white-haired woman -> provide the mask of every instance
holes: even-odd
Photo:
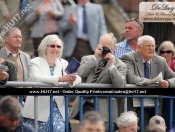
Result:
[[[168,65],[173,72],[175,72],[175,51],[174,44],[170,41],[164,41],[164,43],[163,41],[159,47],[158,51],[158,55],[159,55],[165,58]]]
[[[138,124],[137,126],[138,122],[138,118],[139,119],[136,114],[136,113],[132,111],[127,111],[129,112],[125,112],[120,115],[121,116],[116,119],[116,123],[119,129],[117,132],[137,132],[139,129]]]
[[[62,42],[57,35],[47,35],[41,42],[38,48],[39,57],[30,60],[29,63],[29,80],[32,81],[39,82],[43,82],[53,84],[57,86],[60,82],[68,82],[70,86],[71,87],[72,87],[80,83],[81,83],[81,79],[78,75],[74,74],[66,74],[65,69],[69,63],[65,60],[60,58],[62,54],[63,48],[63,44]],[[38,99],[38,132],[49,132],[50,126],[50,97],[48,96],[39,96]],[[51,132],[65,132],[65,105],[64,97],[62,96],[55,96],[53,97],[54,101],[53,114],[54,119],[53,126],[53,131]],[[32,96],[28,96],[25,103],[23,112],[24,122],[25,122],[34,126],[34,97]]]
[[[172,71],[175,72],[175,51],[174,44],[170,41],[163,41],[159,47],[158,52],[158,54],[166,59],[167,64]],[[167,125],[167,130],[171,129],[169,127],[170,122],[169,121],[170,116],[169,118],[169,112],[167,112],[167,107],[169,110],[170,106],[170,100],[166,98],[164,98],[163,101],[162,113],[162,117],[164,118]],[[175,124],[175,113],[173,113],[173,127]],[[175,109],[175,99],[172,100],[174,100],[173,103],[173,112]]]

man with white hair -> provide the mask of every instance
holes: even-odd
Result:
[[[121,57],[121,60],[127,64],[127,76],[126,74],[127,83],[131,84],[135,84],[139,82],[145,82],[156,77],[161,71],[162,73],[162,79],[163,80],[159,81],[159,86],[162,88],[170,88],[175,87],[175,74],[168,66],[165,59],[162,57],[155,55],[155,49],[156,47],[154,38],[150,36],[146,35],[145,36],[141,36],[138,40],[138,51],[132,52],[126,54]],[[144,106],[144,119],[145,125],[147,125],[151,117],[155,115],[154,110],[155,103],[154,99],[150,98],[149,100],[145,99],[146,100],[150,102],[146,103],[146,101],[145,101]],[[128,100],[128,110],[135,111],[138,115],[139,117],[140,113],[140,106],[136,106],[134,100],[132,101],[131,97]],[[161,115],[162,109],[162,102],[163,101],[159,100],[159,115]],[[139,99],[136,100],[139,101]]]
[[[121,116],[116,119],[116,123],[119,129],[117,132],[132,132],[130,131],[134,132],[137,132],[139,129],[138,125],[137,125],[139,118],[138,118],[136,113],[132,111],[127,111],[129,112],[125,112],[120,115]]]

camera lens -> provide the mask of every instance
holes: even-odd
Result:
[[[110,49],[108,47],[104,46],[103,47],[102,55],[107,55],[105,54],[110,53]]]

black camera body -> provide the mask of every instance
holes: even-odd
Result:
[[[103,48],[102,55],[106,55],[106,54],[111,52],[109,48],[105,46],[101,47]]]

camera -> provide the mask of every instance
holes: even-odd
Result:
[[[101,47],[103,48],[102,55],[106,55],[106,54],[111,52],[109,48],[105,46]]]

